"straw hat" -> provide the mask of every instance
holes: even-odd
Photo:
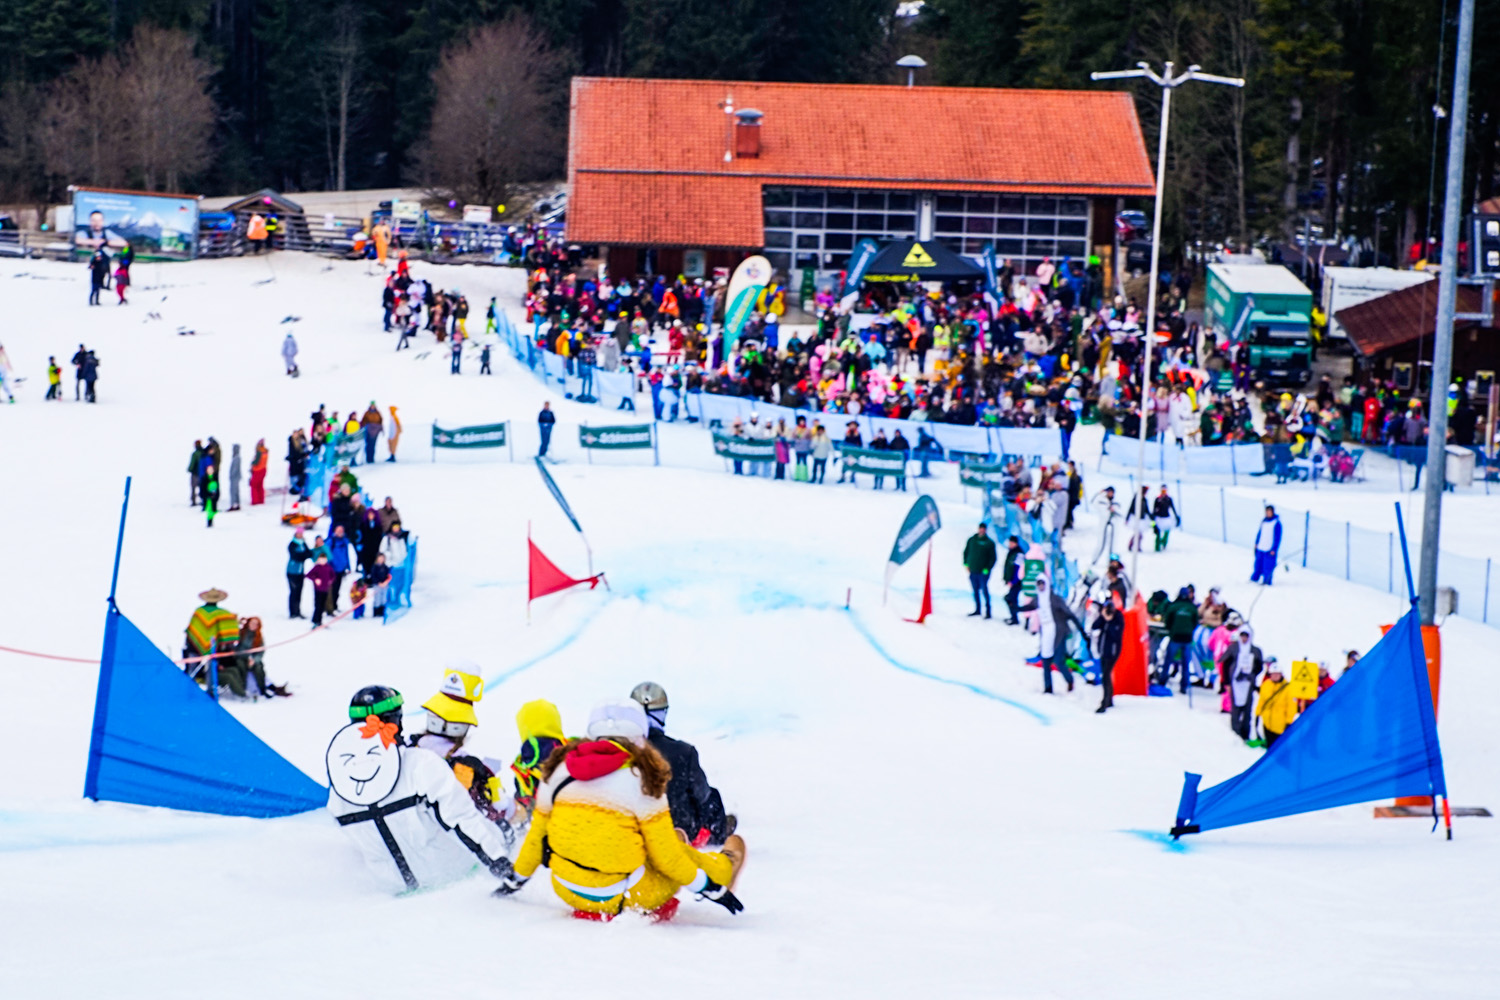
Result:
[[[203,592],[198,595],[205,603],[214,604],[222,601],[228,597],[227,593],[217,588],[212,588]]]

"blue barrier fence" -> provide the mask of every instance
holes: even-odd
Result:
[[[391,578],[387,587],[384,624],[388,625],[402,617],[412,606],[411,594],[417,571],[418,553],[418,538],[412,537],[408,544],[407,558],[400,567],[391,567]]]
[[[1000,427],[938,423],[865,415],[857,416],[781,406],[752,398],[700,392],[678,392],[668,388],[652,387],[653,417],[670,422],[680,418],[710,427],[727,427],[736,419],[747,420],[753,412],[772,425],[783,419],[790,427],[799,416],[823,421],[835,439],[842,435],[837,431],[850,420],[857,422],[867,441],[881,429],[891,438],[898,429],[915,449],[924,433],[933,438],[945,453],[942,457],[955,462],[963,455],[1065,458],[1065,447],[1061,429]],[[572,398],[587,397],[609,409],[635,409],[634,375],[628,372],[606,372],[576,363],[538,347],[519,333],[506,315],[500,315],[498,330],[516,358],[548,386],[555,387]]]
[[[1380,532],[1341,521],[1276,506],[1284,527],[1280,563],[1290,569],[1305,568],[1399,596],[1406,594],[1398,532]],[[1176,498],[1184,532],[1252,550],[1267,501],[1275,505],[1275,499],[1253,499],[1216,486],[1177,483]],[[1495,579],[1493,560],[1440,551],[1438,585],[1453,588],[1457,594],[1457,614],[1463,618],[1500,627],[1500,579]],[[1247,577],[1251,566],[1248,552],[1242,569]]]

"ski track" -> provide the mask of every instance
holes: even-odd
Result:
[[[379,279],[366,264],[278,254],[274,263],[246,259],[166,265],[129,307],[86,308],[82,265],[0,261],[12,289],[5,345],[23,383],[17,406],[0,407],[0,467],[27,486],[0,490],[9,574],[0,574],[0,642],[45,652],[97,656],[124,475],[135,476],[120,582],[120,607],[166,652],[175,653],[198,590],[222,586],[232,610],[263,615],[272,642],[307,628],[285,618],[285,533],[277,505],[221,515],[211,533],[180,501],[192,438],[271,447],[270,487],[282,485],[285,435],[314,409],[397,403],[405,424],[399,462],[355,469],[376,502],[391,494],[422,545],[414,608],[394,625],[346,620],[267,659],[272,680],[292,683],[295,698],[225,707],[304,772],[323,778],[323,752],[355,688],[377,681],[401,688],[414,715],[450,659],[473,659],[489,681],[474,751],[510,760],[517,705],[543,696],[559,705],[567,732],[578,733],[591,705],[652,678],[671,693],[673,734],[694,742],[750,844],[739,917],[690,898],[669,926],[626,917],[604,927],[571,920],[541,876],[511,900],[494,900],[488,874],[398,899],[375,890],[341,831],[321,812],[265,822],[80,800],[97,668],[0,655],[13,760],[0,776],[0,977],[7,999],[342,997],[371,988],[550,995],[579,989],[619,996],[830,997],[1151,998],[1186,987],[1214,998],[1492,996],[1500,979],[1500,823],[1458,820],[1452,844],[1422,821],[1376,821],[1359,805],[1170,841],[1166,834],[1186,769],[1216,784],[1257,758],[1232,736],[1214,698],[1120,698],[1116,710],[1096,716],[1097,688],[1043,698],[1033,634],[973,617],[960,553],[979,516],[945,465],[920,485],[936,499],[945,525],[933,541],[934,617],[913,626],[923,566],[909,562],[881,604],[887,546],[916,495],[728,476],[697,426],[660,425],[662,468],[627,452],[584,458],[573,426],[643,419],[561,399],[495,345],[493,377],[448,375],[448,358],[427,339],[398,356],[379,322]],[[1174,531],[1169,551],[1141,555],[1143,589],[1222,586],[1230,606],[1254,609],[1258,643],[1285,662],[1369,648],[1406,601],[1290,566],[1268,590],[1249,585],[1250,552]],[[1492,669],[1495,631],[1455,619],[1445,624],[1440,732],[1454,804],[1500,806],[1500,675]],[[527,533],[566,572],[583,575],[585,550],[531,466],[541,401],[558,411],[554,472],[613,590],[572,590],[525,605]],[[476,334],[491,294],[519,321],[523,275],[512,270],[416,265],[414,271],[469,297]],[[1389,493],[1368,482],[1348,491],[1278,488],[1274,502],[1388,529]],[[429,453],[427,428],[509,420],[518,453]],[[1463,552],[1500,555],[1500,500],[1470,493],[1455,500],[1444,531],[1471,526]],[[101,353],[100,404],[73,403],[66,362],[81,338]],[[1073,442],[1089,495],[1126,476],[1094,472],[1099,430],[1082,427]],[[277,349],[289,328],[301,344],[301,379],[284,378]],[[1085,512],[1068,550],[1085,559],[1099,546],[1096,518]],[[64,403],[43,403],[47,354],[64,364]]]

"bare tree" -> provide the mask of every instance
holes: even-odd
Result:
[[[361,9],[352,2],[339,3],[331,14],[328,39],[323,53],[324,63],[319,81],[319,91],[323,105],[325,125],[325,139],[328,150],[330,182],[335,190],[346,190],[347,156],[351,127],[351,118],[356,109],[358,71],[363,55],[361,40]]]
[[[50,86],[36,130],[46,173],[62,182],[109,186],[124,184],[129,171],[129,124],[127,120],[128,98],[122,90],[123,65],[114,54],[107,54],[97,59],[81,62]]]
[[[140,24],[123,50],[121,87],[128,97],[128,117],[134,165],[146,190],[178,189],[186,178],[202,171],[210,162],[216,112],[207,88],[214,70],[208,61],[196,55],[191,34]]]
[[[415,153],[416,172],[419,182],[465,202],[493,205],[503,201],[514,184],[546,175],[560,166],[564,119],[562,61],[542,35],[521,12],[513,12],[502,21],[475,29],[463,42],[444,51],[434,77],[436,95],[429,134]]]

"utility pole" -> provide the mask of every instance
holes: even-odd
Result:
[[[1150,408],[1154,402],[1151,381],[1151,364],[1156,341],[1155,330],[1164,182],[1170,115],[1170,98],[1173,90],[1191,80],[1242,87],[1245,80],[1203,73],[1198,65],[1191,65],[1182,74],[1174,76],[1174,62],[1167,61],[1160,76],[1145,62],[1139,62],[1134,70],[1095,72],[1091,74],[1091,80],[1146,78],[1161,88],[1162,105],[1157,158],[1146,328],[1144,332],[1140,403],[1138,466],[1132,504],[1139,503],[1144,482],[1145,449]],[[1131,585],[1139,592],[1139,546],[1132,550]],[[1143,520],[1148,514],[1143,510],[1136,513]]]
[[[1434,624],[1435,616],[1442,500],[1445,485],[1446,441],[1448,423],[1447,392],[1452,373],[1452,352],[1459,264],[1460,219],[1464,200],[1464,174],[1475,0],[1461,0],[1460,6],[1451,109],[1448,115],[1449,131],[1439,287],[1431,376],[1422,541],[1420,555],[1418,589],[1422,624]]]

